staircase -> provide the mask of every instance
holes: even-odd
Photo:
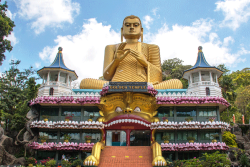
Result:
[[[98,167],[152,167],[152,151],[150,146],[106,146],[102,152],[101,151],[100,163]]]

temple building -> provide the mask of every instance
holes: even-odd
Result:
[[[218,78],[222,75],[222,71],[208,64],[205,58],[201,47],[199,47],[197,61],[192,68],[183,72],[183,78],[188,80],[189,85],[187,89],[155,89],[151,83],[143,82],[132,83],[122,82],[108,82],[104,84],[102,89],[71,89],[71,82],[78,78],[76,72],[66,67],[63,58],[62,48],[60,48],[53,63],[49,67],[44,67],[37,72],[43,80],[38,93],[38,97],[30,102],[30,107],[39,111],[39,120],[32,122],[31,128],[39,133],[39,140],[30,144],[30,147],[36,151],[36,157],[39,161],[48,157],[55,158],[60,164],[63,154],[69,159],[81,158],[85,160],[84,165],[89,166],[104,166],[105,160],[114,159],[119,157],[112,148],[118,149],[122,155],[122,149],[131,149],[130,153],[134,150],[140,147],[141,153],[138,153],[138,162],[141,158],[142,163],[148,163],[152,166],[166,166],[167,163],[179,159],[189,159],[200,156],[205,152],[212,152],[218,150],[223,151],[229,149],[222,141],[222,131],[231,129],[229,124],[220,121],[220,112],[224,110],[230,105],[222,96],[221,89],[218,83]],[[158,157],[163,157],[163,159],[155,159]],[[128,154],[126,158],[132,158]],[[155,148],[158,153],[154,153]]]

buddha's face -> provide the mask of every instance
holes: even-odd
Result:
[[[141,27],[140,22],[138,18],[132,18],[134,19],[128,18],[124,20],[123,29],[123,35],[125,38],[126,39],[139,39],[141,35]]]

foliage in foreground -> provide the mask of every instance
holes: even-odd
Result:
[[[225,142],[227,146],[232,147],[238,147],[236,141],[236,136],[230,132],[229,131],[225,131],[222,136],[222,141]]]
[[[0,30],[1,28],[0,35],[0,65],[2,65],[2,61],[5,59],[5,55],[4,54],[6,50],[11,51],[13,47],[11,46],[11,42],[4,37],[6,37],[11,34],[12,30],[13,32],[13,27],[15,26],[14,22],[6,15],[6,13],[8,6],[6,1],[4,4],[0,4]]]
[[[187,160],[178,160],[173,162],[174,167],[208,167],[224,167],[226,165],[231,165],[231,163],[228,157],[227,158],[227,154],[219,153],[219,151],[216,152],[211,154],[205,153],[202,157],[198,158],[194,157],[193,159]]]
[[[3,72],[0,77],[0,92],[1,96],[0,107],[0,113],[1,121],[5,121],[5,130],[11,132],[18,131],[22,129],[23,128],[26,121],[26,115],[29,110],[29,108],[27,105],[28,101],[32,100],[36,95],[38,91],[38,87],[41,85],[36,85],[35,78],[31,75],[35,74],[35,70],[31,67],[22,71],[18,68],[20,61],[12,61],[10,65],[11,65],[11,68],[7,71]]]

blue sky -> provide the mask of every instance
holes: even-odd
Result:
[[[170,1],[160,0],[145,0],[141,1],[129,0],[112,0],[108,1],[98,0],[19,0],[7,0],[9,8],[7,15],[12,18],[16,26],[13,32],[8,38],[12,41],[13,49],[10,53],[6,52],[6,59],[0,68],[0,72],[7,70],[11,59],[16,59],[21,60],[20,68],[27,68],[32,65],[37,69],[50,65],[55,57],[59,46],[63,47],[64,60],[67,67],[76,71],[80,80],[84,78],[99,78],[102,74],[104,51],[106,45],[120,43],[120,30],[124,17],[132,14],[140,17],[142,21],[142,25],[144,29],[144,42],[151,43],[159,45],[161,52],[161,60],[178,57],[184,61],[184,64],[194,65],[197,57],[197,49],[201,44],[205,56],[210,65],[217,65],[223,63],[232,71],[240,70],[246,67],[250,67],[250,0],[239,0],[241,1],[227,0],[222,1],[218,0],[201,1],[199,0],[174,0]]]

